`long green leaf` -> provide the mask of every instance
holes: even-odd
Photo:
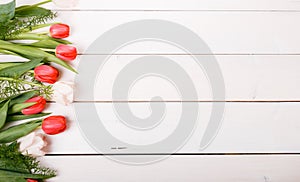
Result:
[[[40,114],[26,115],[11,115],[7,116],[6,122],[19,121],[27,119],[32,119],[39,118],[52,114],[50,113],[38,113]]]
[[[0,106],[1,106],[4,104],[2,103],[8,100],[12,100],[11,101],[10,103],[14,103],[15,105],[15,99],[19,98],[17,97],[22,97],[23,94],[25,98],[29,97],[25,95],[29,94],[27,95],[32,95],[32,96],[27,99],[22,102],[24,102],[33,96],[32,93],[33,95],[33,93],[37,94],[37,91],[33,90],[29,91],[13,95],[4,99],[0,100]],[[20,102],[17,103],[22,103],[21,99]]]
[[[16,125],[4,130],[0,131],[0,143],[9,143],[14,141],[24,136],[25,136],[33,131],[38,127],[41,125],[42,120],[35,120],[33,121],[27,122],[22,124]]]
[[[17,97],[11,98],[11,103],[10,101],[9,107],[10,107],[16,104],[20,104],[23,103],[37,94],[37,91],[33,90],[31,91],[25,92],[18,95]]]
[[[7,62],[5,63],[0,63],[0,70],[1,70],[8,67],[12,66],[16,66],[22,64],[22,62]],[[1,53],[1,49],[0,51]]]
[[[7,50],[12,51],[21,55],[28,59],[37,58],[45,58],[46,62],[47,61],[53,62],[62,66],[76,73],[77,73],[75,69],[73,68],[68,64],[64,61],[60,59],[55,56],[41,50],[40,49],[28,46],[24,46],[15,44],[8,44],[7,42],[3,41],[0,40],[0,49],[4,49]]]
[[[27,44],[28,45],[35,47],[41,48],[54,49],[59,45],[62,43],[60,43],[50,39],[43,39],[45,40],[41,40],[33,43]]]
[[[33,6],[27,5],[23,6],[21,6],[17,8],[16,9],[15,13],[15,17],[21,17],[38,16],[43,16],[47,15],[51,13],[51,10],[50,10],[40,7]]]
[[[32,106],[36,104],[36,102],[28,102],[26,103],[22,103],[13,105],[10,109],[9,107],[8,114],[12,115],[10,114],[14,114],[22,111],[22,109],[24,109],[28,107]]]
[[[25,62],[19,65],[8,67],[0,70],[0,76],[3,77],[10,77],[17,78],[19,77],[28,71],[34,68],[42,62],[43,58],[38,58],[31,60],[32,61]]]
[[[5,124],[7,116],[8,111],[8,107],[10,100],[8,100],[0,109],[0,129],[3,128],[3,127]]]

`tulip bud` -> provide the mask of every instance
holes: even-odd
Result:
[[[27,179],[26,182],[38,182],[38,180],[32,179]]]
[[[74,60],[77,56],[77,49],[74,47],[62,44],[61,44],[56,47],[56,56],[60,59],[66,61],[70,61]]]
[[[50,135],[54,135],[63,132],[66,128],[66,118],[63,116],[51,116],[46,118],[45,118],[42,123],[42,128],[45,133]]]
[[[62,24],[58,23],[60,24],[55,24],[50,27],[50,33],[51,37],[60,39],[63,38],[67,38],[69,36],[70,28],[69,26],[65,24]]]
[[[37,66],[34,70],[34,75],[35,79],[39,81],[48,83],[52,84],[56,82],[58,78],[59,74],[59,71],[55,68],[51,66],[45,65],[40,65],[42,66]]]
[[[36,102],[36,104],[27,108],[23,109],[22,112],[25,115],[30,115],[37,114],[43,111],[45,107],[46,103],[46,101],[43,97],[39,96],[35,97],[34,97],[30,99],[24,102]]]

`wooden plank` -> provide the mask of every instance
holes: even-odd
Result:
[[[182,83],[176,83],[176,78],[168,78],[170,67],[166,67],[165,73],[159,72],[145,70],[149,75],[137,81],[132,79],[130,91],[124,88],[123,92],[128,93],[128,98],[120,99],[113,95],[114,86],[119,88],[115,82],[120,75],[122,70],[134,61],[146,55],[132,56],[124,56],[113,56],[104,61],[105,56],[83,56],[79,58],[80,64],[78,69],[80,74],[77,75],[76,82],[77,87],[75,97],[75,101],[151,101],[152,97],[159,96],[168,101],[215,101],[219,98],[213,98],[211,89],[212,83],[206,75],[212,72],[214,73],[218,70],[214,67],[206,70],[195,62],[191,56],[176,56],[172,55],[164,56],[172,60],[176,63],[183,69],[182,73],[178,71],[178,77],[183,77],[184,74],[188,74],[193,84],[198,95],[196,99],[184,97],[181,92]],[[215,56],[223,76],[225,87],[225,98],[218,100],[235,101],[289,101],[300,100],[300,88],[296,83],[300,83],[300,64],[299,60],[300,56]],[[154,67],[162,67],[162,62],[156,63],[155,60],[159,58],[153,57],[153,63]],[[62,79],[68,80],[74,76],[68,72]],[[202,64],[201,60],[205,60],[209,56],[200,56],[199,59]],[[130,76],[131,72],[123,75]],[[94,95],[90,90],[94,89]],[[166,76],[167,78],[161,77]],[[92,85],[93,87],[87,86]]]
[[[74,157],[64,156],[51,156],[43,158],[43,163],[57,169],[59,173],[58,177],[48,180],[50,182],[58,181],[62,182],[75,181],[92,181],[127,182],[140,182],[138,181],[150,182],[154,181],[158,182],[185,181],[196,182],[200,181],[213,182],[217,181],[228,182],[236,181],[251,182],[267,182],[274,181],[295,182],[299,181],[300,177],[298,170],[300,167],[300,155],[277,155],[265,156],[267,155],[241,156],[172,156],[164,161],[152,164],[136,166],[121,164],[110,160],[102,156],[78,156]],[[144,156],[126,156],[134,159]]]
[[[299,111],[300,107],[299,103],[232,103],[226,103],[224,116],[221,128],[216,137],[210,145],[202,151],[199,146],[209,121],[210,114],[212,111],[212,103],[199,103],[199,117],[197,121],[197,125],[191,136],[181,149],[176,153],[299,153],[300,147],[298,140],[300,136],[299,131],[300,124],[299,119],[300,115]],[[112,104],[113,103],[96,103],[96,109],[100,119],[108,132],[122,141],[132,144],[143,145],[154,143],[162,140],[173,133],[180,120],[181,112],[181,103],[166,103],[166,111],[160,125],[153,129],[145,131],[140,131],[126,126],[117,115]],[[52,112],[57,115],[61,114],[68,117],[68,128],[64,133],[48,137],[50,144],[48,150],[50,154],[93,154],[97,153],[86,141],[79,126],[85,123],[90,123],[98,118],[93,118],[94,112],[90,111],[83,113],[78,108],[79,105],[86,109],[91,103],[74,103],[74,105],[67,107],[51,103],[47,110]],[[134,115],[141,118],[147,118],[151,113],[149,103],[130,103],[129,106]],[[127,146],[117,146],[114,142],[110,142],[111,147],[108,153],[139,153],[141,152]],[[153,151],[143,151],[146,153],[157,153],[166,152],[159,149],[150,149]],[[80,116],[85,114],[90,115],[85,118],[78,120],[75,115]],[[98,143],[103,144],[109,139],[103,138]],[[115,147],[128,147],[122,150],[115,150]],[[97,127],[97,124],[92,124],[91,127]],[[97,134],[103,134],[100,129]],[[185,123],[190,121],[181,121]],[[172,153],[177,151],[168,151]]]
[[[166,1],[154,0],[150,1],[128,0],[83,0],[85,1],[76,0],[78,1],[75,6],[68,8],[62,8],[52,5],[48,7],[56,9],[61,9],[84,10],[299,10],[300,6],[299,2],[295,0],[291,1],[285,0],[261,0],[263,1],[255,0],[242,0],[238,1],[230,0],[225,1],[221,0],[180,0]],[[38,0],[23,0],[17,3],[24,4],[38,2]]]
[[[200,46],[199,50],[188,50],[192,54],[289,54],[300,54],[300,49],[299,45],[300,37],[300,22],[298,21],[300,17],[300,12],[93,12],[74,12],[60,12],[58,21],[70,24],[72,28],[72,36],[70,40],[78,45],[79,51],[86,54],[111,54],[111,51],[106,50],[102,50],[97,46],[92,50],[86,50],[97,38],[113,28],[132,21],[152,19],[170,21],[179,24],[198,35],[207,45],[210,49],[210,51],[202,47],[201,43],[194,43]],[[122,38],[127,38],[137,34],[144,38],[149,38],[148,35],[143,35],[149,29],[153,32],[159,32],[166,35],[160,35],[159,39],[171,42],[173,38],[164,38],[170,35],[175,35],[175,37],[189,37],[190,33],[180,33],[172,27],[168,28],[169,24],[165,26],[164,31],[159,30],[166,24],[160,22],[150,27],[139,24],[134,24],[135,27],[140,27],[129,31],[122,31],[118,28],[121,32],[112,35],[112,33],[107,34],[109,42],[99,41],[105,47],[110,47],[115,44]],[[146,39],[128,45],[113,53],[126,54],[188,54],[174,45],[164,42]],[[175,43],[188,49],[185,45],[181,45],[180,41]],[[150,38],[156,37],[156,35],[151,35]],[[147,29],[143,31],[142,27]],[[93,19],[97,16],[97,20]]]
[[[260,56],[218,55],[215,56],[223,75],[225,86],[226,101],[300,101],[300,87],[296,84],[300,82],[300,56]],[[147,55],[131,55],[111,56],[105,64],[103,60],[104,56],[94,55],[85,55],[70,63],[79,70],[76,81],[75,96],[75,101],[110,101],[114,100],[112,94],[113,84],[121,70],[127,65],[136,59]],[[160,96],[167,101],[187,101],[187,99],[181,96],[176,88],[170,81],[160,77],[150,76],[135,83],[130,91],[128,99],[124,99],[121,101],[151,101],[152,97],[156,96]],[[198,97],[197,101],[217,101],[212,96],[211,85],[206,75],[207,71],[200,67],[190,56],[176,55],[167,55],[166,57],[172,60],[185,70],[190,77],[195,86]],[[78,81],[83,77],[89,76],[93,78],[91,68],[98,68],[98,77],[96,77],[94,94],[89,94],[92,88],[86,87],[86,83],[94,82],[93,79],[84,79],[84,81]],[[60,80],[73,81],[75,76],[74,74],[59,67],[62,72]],[[18,58],[9,56],[0,56],[1,61],[18,61]],[[204,59],[208,56],[200,56],[200,60]],[[81,65],[78,69],[79,61]],[[100,65],[104,65],[101,69]]]

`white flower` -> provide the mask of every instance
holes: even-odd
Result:
[[[47,146],[47,143],[43,134],[39,133],[36,131],[33,132],[17,140],[20,144],[19,149],[22,154],[27,155],[31,155],[35,157],[43,156],[45,155],[45,151],[43,151],[43,148]]]
[[[63,8],[70,8],[74,7],[78,4],[78,0],[52,0],[53,3],[57,6]]]
[[[54,91],[52,99],[56,102],[64,105],[68,105],[73,102],[73,95],[74,83],[65,81],[57,81],[53,86]]]

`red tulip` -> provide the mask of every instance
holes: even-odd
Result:
[[[63,116],[51,116],[46,118],[45,118],[42,123],[42,128],[45,133],[50,135],[54,135],[63,132],[66,128],[66,118]]]
[[[56,47],[56,56],[62,60],[66,61],[70,61],[74,60],[77,56],[77,49],[74,47],[62,44],[61,44]]]
[[[27,108],[23,109],[22,112],[25,115],[31,115],[39,113],[43,111],[45,107],[46,103],[46,100],[41,96],[36,96],[38,97],[34,97],[24,102],[36,102],[36,104]]]
[[[69,26],[65,24],[62,24],[58,23],[60,24],[55,24],[50,27],[50,33],[51,37],[55,38],[59,38],[59,39],[68,37],[69,36],[70,28]]]
[[[34,70],[34,75],[36,80],[43,82],[49,83],[52,84],[56,82],[58,78],[59,74],[59,71],[55,68],[51,66],[45,65],[40,65],[42,66],[37,66]]]
[[[26,182],[38,182],[38,180],[32,179],[27,179]]]

